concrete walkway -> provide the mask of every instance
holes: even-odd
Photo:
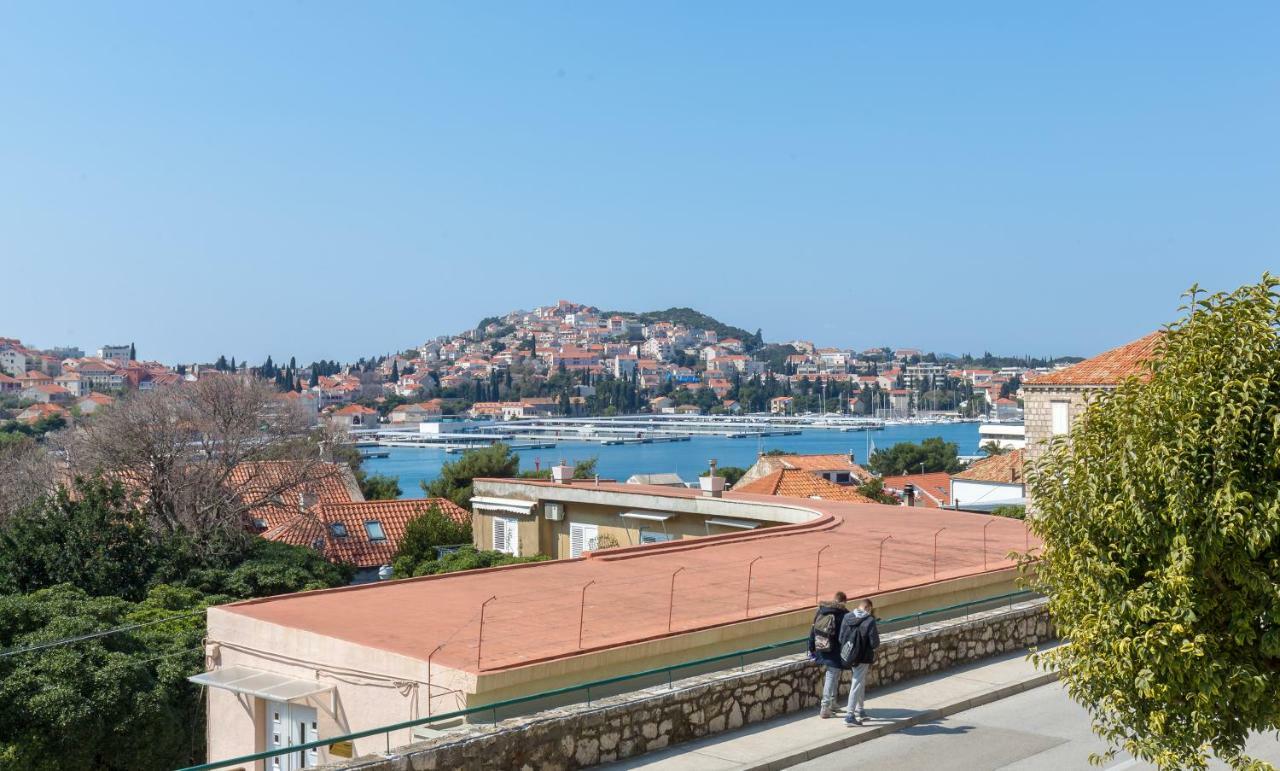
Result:
[[[649,771],[764,771],[785,768],[912,726],[932,721],[1052,682],[1057,676],[1036,670],[1021,652],[999,656],[893,686],[872,691],[865,702],[869,718],[862,727],[846,727],[841,714],[829,720],[820,720],[814,709],[707,738],[676,745],[671,748],[606,766],[610,769],[645,769]]]

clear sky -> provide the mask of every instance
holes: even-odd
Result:
[[[69,3],[34,0],[0,6],[0,332],[41,346],[135,341],[142,358],[357,358],[466,328],[484,316],[564,299],[638,311],[686,304],[779,341],[799,336],[828,346],[897,345],[942,351],[1088,355],[1138,336],[1175,317],[1180,293],[1192,283],[1230,289],[1280,265],[1280,4],[1161,2],[985,3],[750,2],[406,3],[233,2]]]

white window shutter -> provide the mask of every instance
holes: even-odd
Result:
[[[493,549],[502,552],[508,552],[506,525],[506,521],[500,518],[493,518]]]
[[[598,529],[596,525],[580,524],[570,524],[570,558],[579,558],[584,552],[596,550],[598,544]]]

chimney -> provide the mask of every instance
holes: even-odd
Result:
[[[569,484],[573,477],[574,467],[567,464],[562,458],[560,463],[551,468],[553,482],[560,484]]]
[[[717,465],[717,461],[713,458],[709,464],[709,474],[706,476],[699,477],[700,487],[704,496],[714,497],[717,498],[722,497],[725,482],[724,477],[716,475]]]
[[[915,506],[916,491],[913,483],[906,483],[904,486],[904,494],[907,506]]]

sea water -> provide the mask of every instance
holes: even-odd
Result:
[[[521,470],[545,469],[561,460],[573,463],[595,457],[600,478],[624,481],[633,474],[675,473],[691,484],[706,470],[712,458],[721,466],[750,467],[761,452],[778,449],[801,454],[828,453],[852,453],[858,463],[865,465],[869,449],[884,449],[900,442],[918,442],[930,437],[939,437],[956,444],[960,455],[978,455],[978,423],[892,424],[878,431],[844,432],[826,429],[810,429],[796,435],[733,439],[719,436],[696,436],[688,441],[645,444],[601,445],[593,442],[563,441],[554,448],[520,451]],[[436,479],[444,463],[458,460],[462,455],[446,453],[443,449],[391,447],[377,450],[389,453],[388,457],[365,459],[365,472],[397,477],[404,498],[422,497],[421,483]]]

